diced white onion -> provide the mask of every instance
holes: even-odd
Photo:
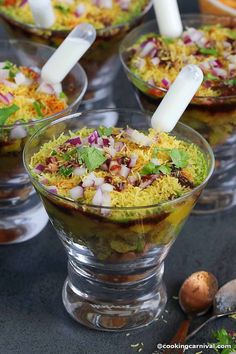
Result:
[[[82,197],[83,195],[83,188],[81,186],[77,186],[75,187],[70,190],[70,194],[71,198],[76,200],[77,199]]]
[[[16,126],[13,128],[12,129],[10,133],[10,138],[15,139],[21,139],[27,136],[27,133],[25,129],[21,126]]]

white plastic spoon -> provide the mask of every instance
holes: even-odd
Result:
[[[195,65],[186,65],[180,72],[173,83],[163,99],[157,109],[154,113],[152,117],[151,123],[153,128],[159,132],[168,132],[172,131],[185,110],[197,91],[201,84],[203,80],[203,73],[199,67]]]
[[[29,5],[36,25],[40,27],[47,28],[53,25],[55,21],[55,16],[52,4],[51,5],[51,0],[28,0]]]
[[[153,0],[153,3],[157,21],[160,33],[162,36],[176,38],[174,37],[178,37],[182,34],[183,30],[183,26],[181,20],[180,14],[179,12],[177,0]]]
[[[42,69],[41,74],[42,79],[46,82],[50,84],[56,84],[62,82],[65,77],[73,67],[79,60],[89,48],[95,40],[96,36],[96,31],[92,25],[84,23],[86,24],[81,24],[74,28],[62,43],[45,64]]]

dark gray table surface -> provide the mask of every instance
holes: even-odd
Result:
[[[222,284],[236,277],[236,208],[228,212],[206,217],[191,216],[171,250],[166,260],[165,277],[169,299],[166,310],[162,318],[145,328],[130,332],[128,336],[124,332],[119,334],[98,332],[87,329],[73,321],[67,314],[63,307],[61,297],[61,289],[67,273],[66,256],[62,246],[50,224],[35,238],[25,243],[12,246],[5,246],[0,248],[0,354],[46,354],[134,354],[138,351],[130,345],[143,342],[142,354],[152,354],[156,348],[156,343],[168,343],[184,316],[173,296],[177,295],[181,282],[192,272],[205,269],[214,273]],[[132,89],[121,70],[115,83],[115,98],[117,106],[124,107],[137,107]],[[189,343],[196,344],[206,343],[212,340],[211,332],[222,327],[236,330],[236,321],[228,318],[219,320],[208,326]],[[197,10],[197,2],[190,0],[181,0],[180,5],[182,12],[192,12]],[[196,353],[202,349],[191,349],[186,353]],[[0,37],[4,37],[4,30],[0,27]],[[201,353],[210,353],[208,349]],[[201,322],[202,318],[196,321]]]

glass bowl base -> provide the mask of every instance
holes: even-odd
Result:
[[[26,241],[34,237],[41,232],[41,231],[46,225],[48,221],[48,217],[46,212],[43,206],[36,195],[34,195],[22,205],[20,205],[2,210],[0,209],[2,215],[0,221],[0,245],[3,245],[19,243]]]
[[[165,307],[167,300],[167,296],[165,287],[163,283],[160,283],[156,292],[141,298],[126,300],[115,300],[111,302],[104,302],[100,300],[92,299],[90,301],[89,296],[84,296],[76,290],[67,278],[64,284],[62,295],[64,305],[67,311],[72,318],[81,324],[92,329],[104,331],[112,331],[116,332],[121,331],[126,331],[136,329],[148,325],[159,317]]]
[[[236,205],[236,189],[232,189],[226,190],[222,188],[217,188],[215,189],[207,189],[203,191],[199,199],[197,204],[193,210],[192,213],[197,215],[211,214],[213,213],[225,211],[230,209]]]

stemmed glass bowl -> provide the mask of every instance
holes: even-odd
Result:
[[[128,330],[147,325],[159,316],[165,306],[167,298],[165,287],[162,280],[164,269],[164,260],[167,254],[213,171],[214,159],[212,151],[207,142],[197,132],[179,122],[172,134],[184,140],[194,143],[205,153],[208,169],[207,179],[200,185],[185,195],[174,200],[154,205],[122,208],[114,207],[102,207],[75,201],[52,193],[35,178],[30,167],[30,162],[33,155],[38,152],[43,144],[49,142],[53,137],[57,138],[62,132],[68,134],[84,127],[97,127],[96,122],[100,119],[102,124],[115,111],[119,118],[117,127],[124,127],[128,126],[141,130],[146,130],[150,125],[150,117],[145,113],[129,110],[110,110],[90,111],[65,117],[53,122],[42,128],[29,139],[24,149],[24,163],[33,184],[41,198],[51,221],[68,255],[68,276],[64,284],[62,295],[64,305],[68,313],[77,321],[91,328],[110,331]]]
[[[111,25],[101,29],[97,29],[97,36],[96,40],[88,52],[83,57],[80,61],[81,64],[85,70],[88,78],[88,89],[83,100],[83,109],[89,109],[103,106],[104,107],[113,106],[112,83],[120,67],[120,62],[118,56],[118,50],[120,42],[129,31],[141,23],[145,15],[150,9],[152,5],[151,1],[147,0],[147,5],[140,14],[131,19],[131,20],[118,25]],[[48,29],[39,27],[34,25],[21,22],[0,10],[0,16],[4,19],[6,24],[8,24],[7,29],[11,36],[16,37],[29,37],[34,41],[40,42],[57,47],[68,34],[69,30]]]
[[[212,213],[233,207],[236,203],[236,157],[235,153],[236,145],[236,95],[231,96],[217,97],[203,97],[195,96],[183,115],[181,121],[195,129],[207,139],[214,151],[216,159],[216,167],[212,179],[203,193],[194,212],[201,214]],[[161,87],[154,86],[138,77],[129,69],[129,61],[132,54],[131,48],[141,36],[150,33],[158,33],[158,29],[156,21],[151,21],[135,29],[125,37],[120,47],[120,57],[125,71],[135,90],[137,100],[141,108],[150,112],[154,112],[164,96],[167,90]],[[184,27],[193,27],[198,28],[203,25],[222,24],[223,26],[236,27],[236,18],[219,16],[193,14],[195,15],[183,15],[182,19]]]
[[[34,117],[27,123],[19,123],[12,125],[0,125],[0,212],[1,216],[0,221],[0,244],[21,242],[29,239],[38,234],[46,224],[48,220],[46,213],[30,182],[28,175],[23,167],[22,153],[24,146],[29,136],[42,126],[58,118],[77,111],[79,105],[86,90],[87,84],[86,74],[81,66],[78,63],[62,82],[62,88],[68,98],[68,104],[67,108],[51,116],[41,119]],[[1,49],[0,54],[0,62],[8,60],[18,65],[33,67],[41,67],[53,53],[54,49],[41,44],[22,40],[1,40],[0,45]]]

